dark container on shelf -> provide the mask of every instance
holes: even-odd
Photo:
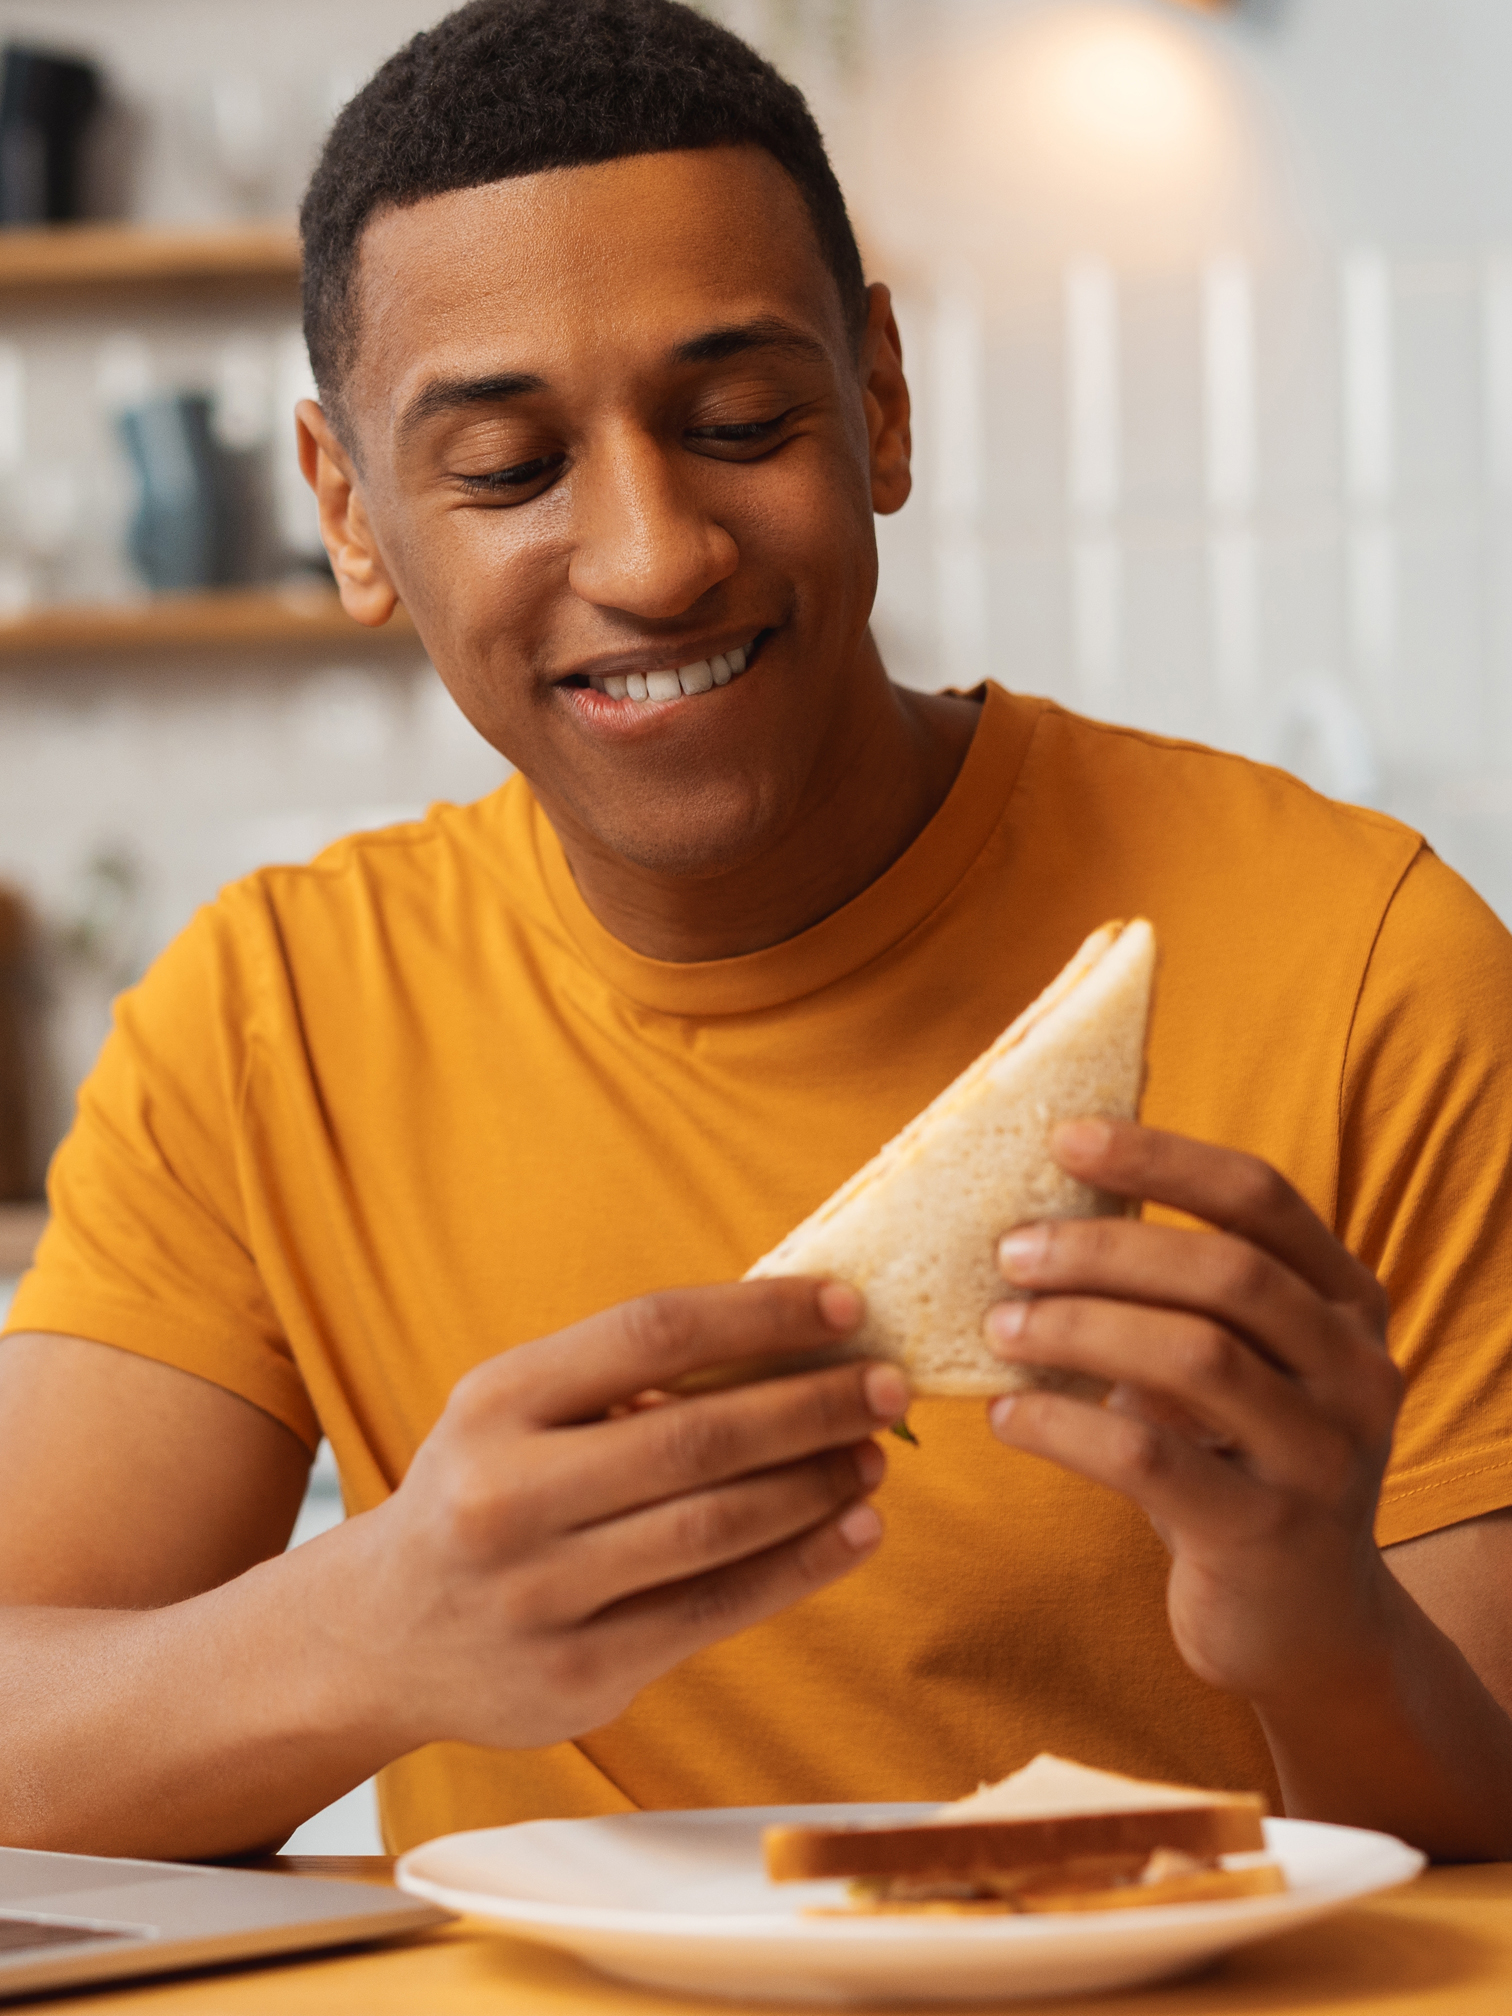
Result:
[[[76,219],[80,214],[80,155],[86,127],[102,98],[100,76],[95,66],[76,58],[15,43],[6,44],[0,64],[0,226],[33,226]]]
[[[258,578],[260,501],[256,457],[225,448],[215,439],[210,398],[199,393],[172,393],[157,397],[119,415],[118,425],[138,482],[139,502],[129,533],[130,556],[150,588],[165,592],[204,589]]]

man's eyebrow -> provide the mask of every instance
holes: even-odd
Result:
[[[812,362],[828,363],[830,355],[822,343],[799,327],[776,316],[757,316],[749,321],[710,329],[677,345],[671,353],[675,361],[685,363],[716,362],[747,351],[766,349],[782,350]]]
[[[752,350],[780,350],[812,362],[828,363],[829,354],[821,342],[801,328],[776,316],[759,316],[745,322],[712,328],[675,346],[671,356],[678,363],[716,362]],[[437,378],[426,384],[405,409],[399,424],[400,437],[408,436],[436,415],[472,405],[498,403],[544,389],[545,380],[531,373],[501,373],[477,378]]]
[[[529,373],[501,373],[479,378],[438,378],[427,383],[410,403],[401,416],[399,430],[401,437],[411,434],[426,421],[441,413],[472,405],[502,402],[543,388],[544,380]]]

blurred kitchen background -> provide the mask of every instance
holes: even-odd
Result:
[[[802,82],[828,135],[873,275],[893,282],[916,401],[917,490],[903,514],[883,524],[877,631],[895,675],[921,687],[997,678],[1096,714],[1279,761],[1325,791],[1408,819],[1512,921],[1512,6],[1486,0],[710,0],[709,7]],[[340,833],[490,790],[505,771],[448,700],[408,626],[364,633],[336,607],[293,452],[291,405],[306,388],[292,216],[325,125],[383,56],[446,9],[412,0],[0,0],[0,1006],[0,1249],[0,1305],[36,1234],[44,1170],[120,990],[224,881],[269,860],[303,859]],[[374,1845],[366,1787],[296,1839],[314,1850]],[[322,1462],[297,1538],[340,1518],[339,1490]]]

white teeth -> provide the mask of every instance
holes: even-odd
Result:
[[[676,669],[659,669],[651,672],[589,677],[588,683],[594,689],[616,700],[663,701],[706,693],[713,687],[724,687],[746,670],[748,647],[737,647]]]

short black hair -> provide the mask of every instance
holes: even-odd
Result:
[[[374,215],[437,195],[553,168],[587,165],[648,153],[751,143],[766,150],[792,178],[804,200],[854,340],[866,326],[867,298],[861,259],[843,197],[803,94],[737,37],[677,0],[472,0],[399,50],[343,108],[332,128],[302,204],[304,330],[313,370],[330,418],[339,430],[342,384],[354,361],[359,333],[355,284],[362,233]]]

